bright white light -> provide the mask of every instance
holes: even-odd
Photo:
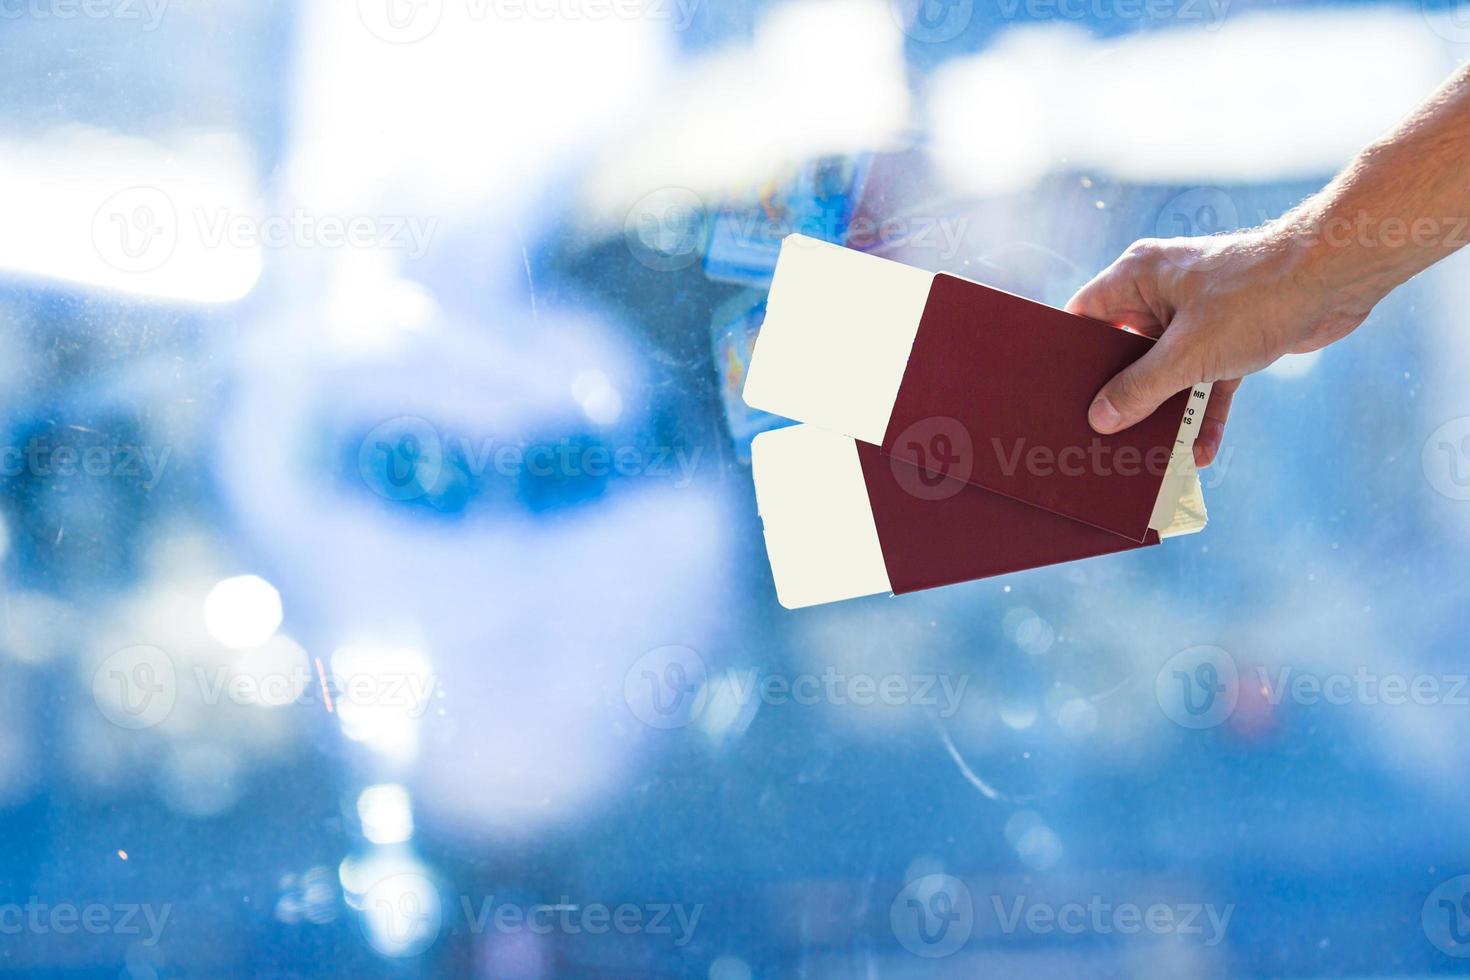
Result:
[[[232,133],[198,136],[169,145],[88,128],[70,126],[30,140],[0,141],[0,268],[45,278],[77,282],[149,297],[209,303],[230,302],[246,295],[259,279],[263,266],[261,242],[231,232],[232,227],[254,228],[259,220],[249,154],[243,141]]]
[[[248,575],[225,579],[214,586],[204,603],[204,620],[209,633],[220,643],[233,649],[244,649],[264,643],[280,626],[283,615],[279,593],[272,585],[258,576]]]
[[[503,11],[514,5],[451,2],[400,6],[423,34],[404,44],[383,36],[386,24],[373,21],[388,4],[318,0],[303,5],[295,95],[289,181],[293,198],[333,212],[443,216],[447,224],[455,214],[477,217],[477,205],[499,202],[523,206],[528,189],[566,161],[563,151],[589,143],[651,97],[653,87],[674,51],[668,18],[677,4],[663,4],[649,16],[551,17],[525,8],[519,17]]]
[[[766,179],[785,164],[816,156],[885,147],[895,142],[909,124],[909,99],[900,33],[884,0],[803,0],[775,5],[758,24],[753,46],[729,47],[704,57],[659,96],[658,108],[622,135],[593,173],[587,194],[595,219],[621,225],[631,204],[660,188],[683,188],[716,197],[726,189]]]
[[[408,840],[413,836],[414,825],[409,794],[403,786],[395,784],[381,784],[368,787],[362,791],[357,801],[357,809],[364,836],[374,844],[397,844]]]
[[[743,734],[753,721],[760,707],[760,699],[754,696],[762,680],[753,670],[740,671],[728,670],[706,679],[705,689],[700,695],[703,708],[698,717],[698,724],[710,741],[719,742],[731,736],[737,737]]]
[[[304,648],[289,636],[276,634],[253,648],[241,650],[232,666],[231,671],[235,678],[249,678],[249,683],[233,682],[234,688],[245,702],[265,707],[282,707],[299,702],[309,684],[313,682],[310,660]]]
[[[1294,379],[1304,377],[1313,371],[1323,351],[1321,350],[1298,354],[1285,355],[1267,368],[1265,373],[1269,376],[1284,380]]]
[[[376,849],[368,855],[345,859],[339,867],[339,875],[347,905],[358,911],[363,931],[370,945],[380,954],[391,957],[416,957],[435,943],[443,924],[443,910],[439,893],[425,866],[402,847]]]
[[[1318,177],[1334,172],[1362,147],[1394,124],[1439,82],[1446,63],[1445,48],[1414,9],[1262,11],[1232,15],[1214,30],[1184,28],[1136,32],[1124,39],[1093,40],[1071,25],[1032,26],[1011,31],[986,52],[937,73],[929,106],[935,162],[958,190],[982,193],[1016,189],[1060,168],[1090,169],[1138,182],[1207,184]],[[1241,215],[1242,223],[1253,224],[1265,216]]]
[[[363,742],[392,760],[401,761],[412,759],[417,750],[419,721],[428,709],[434,686],[428,660],[422,651],[411,647],[385,648],[362,645],[345,645],[331,655],[331,668],[335,687],[338,692],[335,708],[345,735],[355,741]]]
[[[934,122],[931,149],[947,180],[958,189],[981,195],[1007,193],[1029,188],[1052,168],[1052,151],[1046,129],[1047,113],[1034,83],[1023,70],[1001,59],[976,59],[939,70],[933,82],[929,113]]]
[[[599,425],[612,425],[619,419],[623,410],[622,398],[603,372],[595,369],[581,372],[574,380],[572,388],[573,397],[582,408],[589,420]]]
[[[346,349],[380,351],[393,347],[408,334],[424,330],[439,311],[434,299],[421,285],[398,275],[392,258],[381,251],[359,251],[342,255],[332,267],[324,324],[331,338]]]
[[[1030,728],[1037,718],[1037,711],[1034,705],[1018,701],[1004,704],[999,708],[999,715],[1003,723],[1010,728],[1017,730],[1024,730]]]

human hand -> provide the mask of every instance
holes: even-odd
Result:
[[[1106,434],[1128,428],[1147,417],[1172,395],[1199,382],[1215,382],[1194,449],[1197,466],[1209,466],[1218,451],[1233,398],[1244,376],[1267,367],[1284,354],[1315,351],[1348,334],[1361,323],[1379,297],[1366,282],[1337,282],[1328,267],[1323,243],[1299,235],[1284,224],[1227,235],[1139,241],[1071,298],[1065,309],[1158,338],[1150,352],[1105,384],[1090,408],[1089,421],[1098,432]]]

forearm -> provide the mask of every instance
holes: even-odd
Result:
[[[1272,225],[1301,245],[1301,276],[1316,286],[1346,294],[1367,309],[1401,283],[1470,242],[1470,69],[1469,65],[1455,74],[1400,126],[1363,151],[1326,188]]]

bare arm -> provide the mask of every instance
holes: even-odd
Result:
[[[1138,241],[1072,298],[1067,309],[1160,337],[1154,349],[1103,387],[1090,409],[1090,421],[1098,432],[1111,433],[1140,422],[1171,395],[1197,382],[1216,382],[1194,452],[1199,465],[1209,465],[1218,450],[1233,397],[1243,376],[1261,370],[1285,354],[1317,350],[1345,336],[1360,325],[1378,301],[1403,282],[1470,241],[1470,68],[1467,64],[1392,132],[1365,149],[1324,189],[1277,220],[1251,230],[1206,237]]]

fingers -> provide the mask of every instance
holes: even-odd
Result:
[[[1135,243],[1115,262],[1080,290],[1067,304],[1068,311],[1155,336],[1163,335],[1142,358],[1118,374],[1100,391],[1089,409],[1089,422],[1098,433],[1110,434],[1133,426],[1156,410],[1164,401],[1198,380],[1186,366],[1181,352],[1186,347],[1176,339],[1189,332],[1183,316],[1175,316],[1175,307],[1160,294],[1158,275],[1161,243],[1145,239]]]
[[[1197,380],[1185,366],[1177,344],[1171,343],[1167,334],[1141,358],[1118,374],[1100,391],[1089,409],[1089,422],[1098,433],[1109,434],[1128,428],[1152,414],[1162,403]],[[1171,330],[1179,327],[1176,321]]]
[[[1218,454],[1233,398],[1241,383],[1241,379],[1219,381],[1214,385],[1193,450],[1196,465],[1201,468],[1211,465]]]
[[[1162,332],[1163,322],[1155,308],[1147,299],[1152,293],[1152,275],[1150,263],[1143,258],[1140,249],[1143,243],[1135,243],[1130,250],[1077,291],[1064,307],[1068,312],[1087,317],[1156,337]]]
[[[1114,274],[1114,269],[1110,267],[1101,272],[1077,291],[1064,307],[1067,312],[1110,322],[1108,316],[1111,304],[1107,302],[1108,293],[1112,291],[1111,280]]]

